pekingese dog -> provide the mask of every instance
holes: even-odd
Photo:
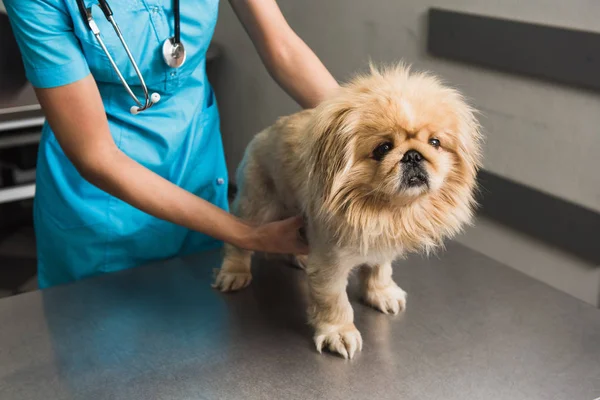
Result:
[[[308,319],[315,331],[314,340],[317,350],[327,349],[349,359],[362,349],[362,337],[353,322],[353,311],[346,292],[348,277],[353,268],[359,267],[363,301],[384,313],[398,313],[406,307],[406,293],[392,280],[392,260],[411,252],[430,252],[471,222],[475,203],[476,174],[481,164],[481,132],[474,110],[457,91],[444,85],[435,77],[426,73],[412,73],[408,67],[400,65],[378,69],[372,66],[369,73],[360,75],[340,87],[339,91],[316,107],[279,119],[274,125],[259,133],[249,145],[237,175],[239,190],[231,210],[241,218],[262,223],[304,214],[306,221],[306,233],[310,248],[310,256],[298,260],[307,272],[310,296]],[[227,244],[224,259],[213,286],[222,291],[240,290],[251,282],[251,253]]]

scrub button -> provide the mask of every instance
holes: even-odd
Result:
[[[223,185],[225,182],[226,181],[222,178],[218,178],[217,180],[217,184],[219,185]]]

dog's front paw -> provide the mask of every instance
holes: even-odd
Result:
[[[324,348],[332,352],[337,353],[347,359],[352,359],[356,351],[361,351],[363,342],[360,332],[356,328],[353,323],[341,326],[336,326],[328,325],[317,328],[314,340],[317,350],[320,354]]]
[[[364,302],[373,307],[386,314],[392,313],[393,314],[397,314],[406,308],[406,299],[407,295],[405,291],[401,289],[398,285],[393,282],[389,285],[381,288],[371,286],[366,289],[363,295]]]
[[[215,282],[212,287],[221,291],[222,292],[227,292],[240,290],[246,287],[251,283],[252,277],[251,272],[241,271],[226,271],[222,269],[220,270],[215,270],[216,277]]]

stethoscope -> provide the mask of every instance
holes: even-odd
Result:
[[[98,0],[98,5],[112,26],[124,48],[131,63],[140,81],[144,94],[145,99],[142,103],[133,92],[127,83],[103,41],[100,35],[100,31],[92,16],[91,7],[86,8],[83,0],[77,0],[79,10],[84,21],[92,32],[108,59],[113,69],[118,76],[124,87],[137,104],[130,108],[131,114],[136,114],[149,108],[160,101],[160,95],[156,93],[149,94],[147,86],[141,73],[116,22],[115,22],[111,8],[106,0]],[[169,67],[178,68],[182,66],[186,59],[186,52],[180,38],[180,21],[179,0],[173,0],[174,26],[174,36],[165,40],[162,47],[163,58],[165,62]]]

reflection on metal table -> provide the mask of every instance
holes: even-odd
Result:
[[[410,294],[406,313],[391,318],[359,303],[354,276],[348,289],[355,310],[356,324],[364,337],[364,349],[351,361],[315,351],[305,317],[307,294],[304,272],[273,261],[258,260],[253,264],[254,281],[244,292],[223,295],[210,288],[213,267],[219,267],[220,253],[214,252],[175,259],[43,291],[28,293],[0,301],[0,399],[301,399],[429,399],[592,400],[600,396],[600,311],[531,279],[453,242],[445,252],[429,259],[413,257],[396,265],[395,280]]]

